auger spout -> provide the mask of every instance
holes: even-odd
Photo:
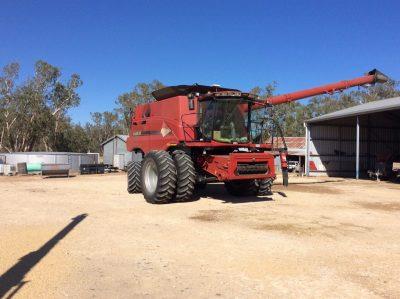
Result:
[[[290,102],[314,96],[325,94],[330,94],[344,90],[353,87],[385,82],[388,81],[388,77],[379,71],[374,69],[363,76],[349,80],[344,80],[339,82],[333,83],[299,91],[294,92],[281,95],[273,96],[265,99],[265,102],[271,105],[276,105]]]

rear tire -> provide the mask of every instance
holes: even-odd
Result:
[[[236,180],[232,181],[229,181],[225,182],[225,186],[228,193],[234,196],[236,196],[257,195],[258,189],[255,180]]]
[[[175,150],[172,154],[173,159],[176,167],[177,173],[177,184],[176,191],[175,195],[173,199],[178,202],[183,202],[191,200],[193,195],[195,184],[196,174],[193,162],[190,156],[183,151],[179,150]]]
[[[172,158],[166,151],[150,151],[144,158],[141,169],[141,186],[144,197],[147,202],[154,204],[162,204],[170,202],[175,194],[177,181],[177,172],[176,167]]]
[[[127,166],[127,175],[128,185],[127,189],[128,193],[132,194],[133,193],[141,193],[141,183],[140,179],[141,173],[141,162],[133,161],[135,162],[129,162]]]
[[[271,188],[272,188],[273,180],[271,179],[261,179],[263,180],[258,180],[258,195],[262,196],[271,195],[273,194]]]

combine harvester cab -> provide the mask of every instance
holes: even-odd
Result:
[[[364,76],[297,92],[261,99],[257,96],[234,89],[224,88],[218,86],[184,85],[167,87],[153,92],[154,102],[138,106],[131,116],[131,124],[129,137],[127,141],[127,149],[133,153],[133,160],[128,166],[128,193],[142,193],[149,203],[167,203],[173,201],[191,201],[195,186],[201,187],[211,182],[224,182],[228,192],[233,195],[267,195],[271,193],[271,186],[276,177],[275,171],[274,158],[279,155],[281,162],[284,186],[288,184],[286,148],[275,149],[273,143],[264,142],[263,137],[269,134],[262,129],[258,136],[254,136],[254,125],[259,117],[268,117],[267,109],[273,106],[317,95],[337,92],[351,87],[387,81],[387,77],[375,69]]]

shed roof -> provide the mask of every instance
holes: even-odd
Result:
[[[284,137],[285,142],[287,147],[288,154],[291,155],[298,155],[303,156],[305,155],[306,143],[305,137]],[[281,137],[275,137],[273,143],[274,141],[274,147],[279,148],[283,148],[284,146],[283,141]],[[268,143],[272,142],[269,138]]]
[[[331,120],[349,117],[381,112],[393,110],[400,110],[400,97],[394,97],[396,98],[391,98],[367,103],[348,108],[316,117],[306,121],[306,123],[316,123]]]
[[[130,135],[115,135],[102,142],[101,144],[102,146],[107,143],[116,138],[118,138],[124,142],[126,142],[129,136]]]
[[[305,148],[306,144],[305,139],[305,137],[284,137],[285,142],[288,149],[296,149]],[[283,141],[281,137],[275,137],[274,140],[274,145],[277,147],[283,147]]]

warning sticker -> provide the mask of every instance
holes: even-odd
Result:
[[[160,131],[162,136],[165,137],[169,134],[171,133],[171,129],[169,128],[165,122],[163,122],[162,126],[161,131]]]

